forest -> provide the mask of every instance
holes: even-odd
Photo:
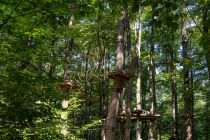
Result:
[[[0,140],[7,140],[210,140],[210,82],[210,0],[205,0],[0,0]]]

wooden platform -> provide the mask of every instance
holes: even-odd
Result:
[[[108,73],[107,76],[112,79],[120,79],[129,80],[131,76],[129,72],[125,70],[121,71],[117,71]]]
[[[60,83],[57,84],[58,87],[63,90],[67,92],[71,90],[78,90],[80,88],[79,84],[78,84],[75,82],[71,80],[65,80],[64,82]]]
[[[144,109],[138,110],[136,109],[132,111],[132,113],[137,114],[150,114],[150,112],[146,110],[142,110]]]
[[[149,111],[141,110],[134,110],[136,111],[132,111],[131,117],[131,121],[134,122],[138,121],[136,120],[143,121],[152,121],[156,120],[162,116],[159,114],[149,114]],[[117,116],[117,121],[121,122],[122,124],[126,119],[126,113],[119,113]],[[102,114],[102,115],[105,119],[107,116],[107,114]]]

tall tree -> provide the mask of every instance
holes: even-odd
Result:
[[[141,52],[141,43],[142,27],[142,22],[141,20],[143,8],[139,7],[139,9],[137,17],[138,18],[136,23],[135,24],[135,43],[137,50],[136,48],[136,52],[138,57],[138,68],[137,73],[136,90],[136,108],[137,110],[141,110],[142,109],[141,102],[141,83],[142,67],[140,66]],[[138,140],[142,140],[141,129],[141,122],[138,120],[137,119],[136,126],[136,139]]]
[[[156,101],[156,97],[155,80],[155,73],[156,75],[155,68],[155,52],[154,35],[154,26],[151,26],[150,35],[150,60],[149,67],[150,75],[149,86],[149,90],[151,98],[151,106],[150,110],[151,114],[156,114],[157,105]],[[153,120],[150,124],[150,128],[149,132],[150,136],[149,134],[150,139],[156,139],[157,137],[156,129],[157,125],[155,120]],[[152,16],[152,20],[154,20],[154,14]],[[153,12],[154,12],[154,6],[152,6]]]
[[[177,94],[177,90],[176,77],[175,64],[174,66],[176,56],[175,55],[173,47],[172,49],[171,47],[169,51],[170,59],[170,83],[172,95],[172,124],[173,122],[172,131],[172,136],[174,140],[177,140],[179,138],[178,131],[178,107]]]
[[[181,43],[182,47],[183,63],[183,69],[184,93],[184,108],[185,126],[185,139],[188,140],[192,140],[192,96],[190,92],[190,82],[189,71],[190,67],[189,66],[190,60],[188,55],[189,41],[189,37],[187,33],[187,23],[185,19],[183,17],[181,20],[181,36],[182,40]],[[183,14],[185,10],[184,9],[186,8],[183,8]]]
[[[210,26],[209,22],[210,24],[210,17],[209,19],[210,13],[209,15],[210,2],[206,1],[203,6],[202,11],[202,19],[203,29],[202,36],[203,34],[202,39],[202,43],[205,54],[206,62],[208,70],[208,78],[209,80],[208,87],[210,87],[210,49],[209,45],[210,39],[210,35],[209,30]],[[210,119],[209,115],[210,117],[209,111],[210,113],[210,88],[207,89],[206,98],[206,128],[205,126],[206,134],[206,139],[208,140],[210,137],[210,132],[209,132],[210,130],[208,126],[208,123]]]
[[[64,66],[64,83],[66,82],[70,84],[73,84],[73,82],[74,81],[70,80],[70,71],[69,66],[71,59],[72,55],[73,43],[73,37],[68,37],[66,40],[66,41],[65,58],[67,62]],[[68,118],[68,112],[65,110],[67,109],[69,105],[67,96],[68,92],[71,92],[69,91],[64,91],[63,96],[64,94],[64,98],[61,103],[62,104],[62,108],[66,111],[63,111],[61,114],[61,118],[62,118],[64,123],[63,124],[61,131],[61,132],[65,137],[68,133],[67,126],[66,122]],[[74,20],[74,16],[73,14],[70,18],[69,23],[69,28],[72,28],[73,25],[75,21],[74,22],[75,18]]]
[[[114,82],[112,95],[111,102],[109,106],[107,118],[106,118],[104,127],[105,131],[105,139],[108,140],[113,140],[115,139],[115,135],[116,119],[118,111],[119,103],[119,97],[122,92],[122,89],[123,79],[119,78],[118,79],[114,79]],[[125,12],[123,8],[122,11],[122,16],[118,23],[117,39],[117,43],[116,60],[116,71],[121,73],[122,71],[123,73],[124,59],[124,41],[125,17]]]
[[[135,69],[136,61],[137,61],[135,57],[132,55],[131,48],[131,36],[130,21],[128,11],[128,7],[125,2],[124,4],[125,14],[126,24],[125,28],[126,32],[126,43],[128,52],[128,56],[130,67],[130,76],[131,76],[129,80],[128,89],[128,93],[126,95],[126,109],[125,107],[126,115],[126,120],[124,126],[125,132],[124,136],[124,140],[130,140],[130,135],[131,119],[131,115],[132,108],[131,104],[132,100],[133,84],[133,77]]]

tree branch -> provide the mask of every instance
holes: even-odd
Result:
[[[202,34],[204,34],[200,27],[199,27],[197,23],[193,17],[190,11],[187,7],[186,5],[185,5],[188,12],[191,18],[200,32]]]
[[[6,19],[7,20],[4,20],[2,24],[0,26],[0,30],[7,24],[13,13],[18,7],[20,3],[21,2],[17,3],[17,4],[13,9],[9,15]]]
[[[38,9],[40,10],[36,10],[30,11],[26,13],[21,14],[16,16],[11,17],[11,19],[19,17],[28,15],[35,12],[41,11],[43,10]]]

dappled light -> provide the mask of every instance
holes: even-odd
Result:
[[[18,0],[0,0],[0,140],[210,140],[210,129],[209,125],[210,117],[210,36],[209,30],[210,16],[210,2],[206,0],[122,0]]]

